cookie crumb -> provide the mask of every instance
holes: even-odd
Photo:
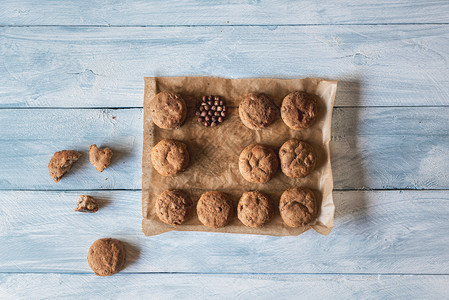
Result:
[[[98,148],[96,144],[94,144],[90,146],[89,157],[91,164],[94,166],[97,171],[101,172],[110,165],[113,153],[109,148]]]
[[[58,152],[55,152],[48,165],[49,172],[50,176],[55,182],[59,182],[62,177],[70,170],[72,165],[83,155],[75,150],[63,150]]]
[[[98,201],[94,198],[90,196],[84,195],[79,195],[78,201],[77,204],[77,208],[75,208],[75,211],[90,213],[94,213],[98,211],[99,208]]]

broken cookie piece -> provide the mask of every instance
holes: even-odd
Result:
[[[99,207],[97,200],[90,196],[84,195],[79,195],[79,198],[77,204],[77,208],[74,210],[76,211],[92,213],[94,213],[98,211]]]
[[[100,172],[101,172],[106,168],[108,167],[111,162],[111,160],[113,153],[109,148],[102,148],[98,149],[96,144],[94,144],[90,146],[89,157],[91,164],[94,165],[95,169]]]
[[[64,151],[55,152],[48,165],[49,173],[51,177],[55,182],[59,182],[63,175],[69,171],[71,167],[82,155],[82,154],[76,151],[72,150],[62,150]]]

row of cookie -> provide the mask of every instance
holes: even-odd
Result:
[[[314,95],[301,91],[297,91],[287,95],[283,100],[281,106],[281,117],[287,126],[295,130],[301,130],[310,127],[316,118],[318,113],[316,97]],[[173,129],[181,126],[185,120],[187,112],[186,103],[180,95],[169,92],[160,92],[150,101],[149,108],[150,114],[153,121],[158,127],[166,129]],[[246,127],[255,130],[259,130],[268,126],[274,122],[276,114],[276,106],[272,98],[265,94],[261,93],[250,93],[241,100],[239,106],[239,115],[242,122]],[[210,96],[203,96],[196,106],[196,114],[198,118],[198,122],[207,127],[213,127],[223,122],[227,114],[227,109],[225,101],[219,96],[208,95]]]
[[[49,173],[50,177],[57,183],[71,168],[72,166],[82,155],[81,153],[74,150],[63,150],[61,151],[55,152],[48,165]],[[89,154],[89,159],[91,163],[97,171],[101,172],[109,166],[113,153],[109,148],[98,148],[96,144],[90,145]]]
[[[260,144],[252,144],[243,149],[239,157],[239,170],[244,179],[250,182],[257,183],[264,183],[270,180],[276,174],[279,164],[278,159],[275,153],[272,149]],[[301,178],[306,176],[312,172],[315,166],[316,160],[315,152],[312,146],[306,142],[295,139],[290,139],[283,144],[279,151],[279,159],[281,163],[281,169],[284,174],[292,178]],[[186,169],[190,160],[190,156],[186,145],[182,142],[170,139],[163,139],[154,146],[151,152],[151,159],[153,166],[160,175],[167,176],[172,176]]]
[[[314,220],[317,214],[317,206],[314,193],[310,189],[294,187],[283,192],[279,202],[279,209],[280,215],[286,225],[292,227],[306,226]],[[199,221],[205,226],[213,228],[222,228],[229,224],[233,217],[234,213],[233,203],[226,193],[215,191],[209,191],[202,194],[197,204],[196,208]],[[259,191],[244,192],[238,203],[237,210],[237,217],[246,227],[257,228],[264,226],[273,218],[275,211],[274,206],[268,195]],[[193,202],[184,192],[177,190],[166,190],[159,195],[156,201],[155,206],[156,215],[164,223],[175,226],[180,225],[189,219],[193,206]]]

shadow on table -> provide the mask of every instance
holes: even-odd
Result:
[[[131,266],[138,260],[140,256],[140,252],[141,252],[139,247],[129,242],[123,241],[122,242],[124,243],[126,251],[126,264],[124,269],[125,269]]]
[[[334,178],[334,198],[336,210],[335,219],[352,217],[359,219],[365,219],[368,214],[368,209],[366,201],[366,193],[354,191],[357,190],[363,190],[367,188],[364,153],[362,152],[360,139],[361,113],[363,109],[361,106],[361,90],[362,88],[360,80],[340,80],[338,86],[335,103],[332,133],[331,146],[332,163]],[[343,102],[350,103],[351,107],[339,107]]]

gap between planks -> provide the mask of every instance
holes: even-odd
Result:
[[[125,275],[193,275],[228,276],[238,275],[239,276],[245,275],[250,276],[254,276],[258,275],[263,276],[315,276],[319,277],[322,276],[388,276],[399,276],[397,277],[406,276],[449,276],[449,273],[401,273],[390,273],[386,272],[378,273],[356,273],[350,272],[346,273],[342,272],[336,272],[334,273],[330,272],[326,273],[294,273],[290,272],[282,273],[276,273],[270,272],[266,273],[260,272],[222,272],[224,273],[212,272],[208,273],[206,272],[132,272],[120,271],[119,275],[120,274]],[[47,272],[37,271],[27,271],[23,272],[0,272],[0,274],[9,274],[13,275],[18,274],[42,274],[44,275],[49,274],[72,275],[93,275],[93,272],[59,272],[51,271]]]
[[[104,110],[106,109],[111,110],[124,110],[139,109],[143,109],[143,106],[118,107],[86,107],[81,107],[0,107],[0,110]],[[362,106],[334,106],[333,109],[346,109],[348,108],[353,109],[357,109],[364,108],[362,109],[379,108],[392,108],[390,109],[397,108],[445,108],[449,107],[449,105],[399,105],[395,106],[375,105],[364,105]],[[235,106],[228,106],[231,108],[238,108]]]
[[[179,28],[202,27],[307,27],[330,26],[403,26],[411,26],[434,25],[449,25],[449,22],[427,22],[423,23],[350,23],[352,24],[344,23],[330,23],[321,24],[317,23],[311,24],[221,24],[223,25],[215,24],[206,25],[196,24],[187,24],[179,25],[173,24],[133,25],[114,25],[110,24],[104,25],[87,25],[81,24],[63,25],[53,24],[31,25],[0,25],[0,28],[19,28],[42,27],[55,27],[90,28],[88,27],[97,28]]]

